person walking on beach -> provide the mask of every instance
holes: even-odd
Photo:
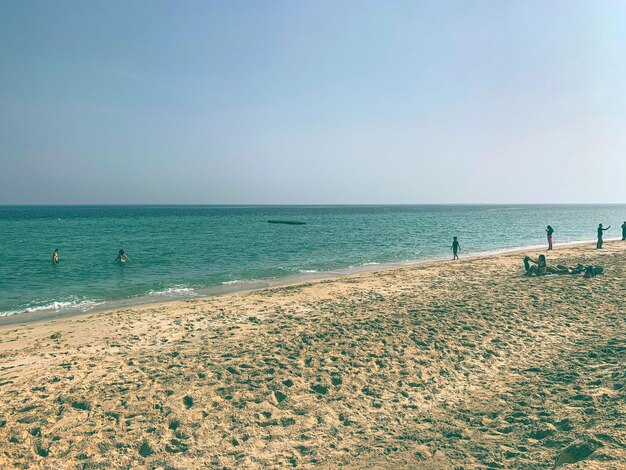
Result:
[[[59,263],[59,252],[58,248],[56,248],[53,253],[52,260],[53,264],[55,264],[55,265]]]
[[[600,223],[597,230],[597,249],[601,249],[603,246],[603,232],[609,230],[610,226],[606,228],[603,228],[603,225]]]
[[[553,241],[552,236],[554,232],[554,230],[549,224],[546,229],[548,244],[548,250],[553,250]]]
[[[621,225],[622,233],[622,241],[626,240],[626,221],[623,221],[625,222]]]
[[[119,261],[119,263],[125,263],[126,261],[130,261],[130,259],[125,253],[123,249],[120,249],[118,255],[115,259],[114,262]]]
[[[455,235],[453,238],[453,242],[451,248],[453,252],[453,260],[457,260],[459,259],[458,252],[459,252],[461,248],[457,238]]]

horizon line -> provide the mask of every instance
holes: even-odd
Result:
[[[183,207],[187,206],[202,207],[344,207],[348,206],[357,207],[414,206],[546,206],[550,205],[571,206],[612,205],[626,205],[626,202],[574,202],[570,203],[558,202],[516,202],[512,203],[500,202],[496,203],[492,202],[465,202],[461,203],[451,202],[449,203],[292,203],[294,204],[286,203],[0,203],[0,207],[117,207],[124,206],[131,207],[152,206],[169,207],[174,206]]]

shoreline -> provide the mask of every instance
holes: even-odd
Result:
[[[428,264],[441,264],[454,261],[448,258],[430,258],[432,259],[369,264],[312,273],[303,273],[282,277],[243,281],[204,288],[200,289],[192,295],[160,299],[146,296],[133,297],[104,302],[87,310],[42,310],[30,312],[24,312],[0,317],[0,327],[34,323],[42,321],[63,319],[72,317],[111,312],[132,308],[168,305],[197,300],[203,300],[215,297],[227,296],[250,292],[256,292],[264,290],[348,277],[363,274],[407,268]],[[531,245],[526,247],[498,249],[475,253],[461,258],[459,262],[493,258],[505,255],[521,254],[526,252],[533,253],[541,251],[549,252],[544,245]],[[581,241],[566,242],[558,244],[552,252],[556,253],[560,247],[567,248],[596,243],[594,239]],[[606,238],[605,244],[622,241],[620,238]]]

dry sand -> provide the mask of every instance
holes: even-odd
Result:
[[[0,467],[63,468],[288,468],[552,468],[557,462],[565,468],[626,468],[626,326],[625,321],[626,243],[609,242],[601,252],[590,245],[556,249],[548,258],[550,264],[602,264],[606,274],[590,280],[572,276],[524,277],[519,253],[455,262],[440,262],[219,297],[148,306],[0,328]]]

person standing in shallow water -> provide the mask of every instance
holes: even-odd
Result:
[[[622,231],[622,241],[626,240],[626,222],[625,220],[621,227]]]
[[[453,260],[457,260],[459,259],[458,252],[459,252],[461,248],[457,238],[458,237],[454,236],[453,239],[452,247],[451,248],[453,252]]]
[[[554,230],[549,224],[546,229],[548,244],[548,250],[553,250],[553,240],[552,236],[554,232]]]
[[[603,225],[600,223],[597,230],[597,236],[598,240],[597,241],[597,249],[601,249],[603,246],[603,232],[609,230],[610,226],[606,228],[603,228]]]
[[[59,251],[57,247],[54,251],[52,258],[52,261],[55,265],[59,263]]]
[[[130,258],[128,257],[123,249],[120,249],[118,255],[115,259],[114,262],[125,263],[126,261],[130,261]]]

